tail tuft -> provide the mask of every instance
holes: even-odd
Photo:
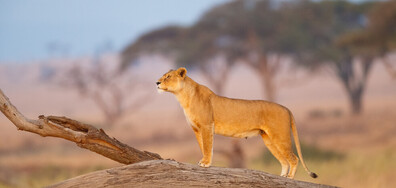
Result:
[[[319,176],[315,173],[311,172],[310,175],[312,178],[317,178]]]

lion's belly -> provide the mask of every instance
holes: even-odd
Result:
[[[242,138],[255,136],[260,135],[264,131],[263,127],[265,126],[266,122],[264,107],[264,102],[262,101],[233,100],[224,98],[220,98],[213,102],[213,106],[215,127],[215,133],[221,135]]]
[[[217,134],[225,136],[241,138],[246,138],[256,136],[261,134],[261,129],[259,129],[259,126],[249,125],[237,124],[239,125],[233,124],[226,124],[217,122],[217,124],[215,121],[215,134]]]

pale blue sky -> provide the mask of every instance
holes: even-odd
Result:
[[[65,56],[72,57],[88,55],[92,55],[97,48],[110,41],[113,51],[119,51],[126,45],[143,33],[168,24],[174,24],[189,25],[193,23],[207,10],[216,5],[230,0],[0,0],[0,63],[18,62],[22,62],[45,59],[49,57],[60,57]],[[54,46],[53,43],[58,49],[50,51],[48,46]]]
[[[63,56],[64,52],[70,56],[90,55],[99,47],[110,40],[114,50],[118,51],[141,34],[154,28],[163,26],[169,24],[178,24],[187,25],[191,24],[195,21],[207,10],[213,6],[229,0],[108,0],[7,0],[0,0],[0,62],[19,62],[44,59],[53,56]],[[48,46],[55,43],[57,44],[59,50],[52,51],[48,50]]]

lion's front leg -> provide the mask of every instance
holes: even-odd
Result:
[[[203,149],[203,157],[198,164],[202,167],[208,167],[210,166],[212,162],[213,150],[213,141],[214,131],[214,127],[213,122],[211,125],[203,126],[200,131],[201,132]]]
[[[203,155],[204,151],[203,153],[204,149],[203,151],[202,135],[201,132],[197,129],[195,128],[193,128],[193,130],[195,134],[196,138],[200,148],[200,150]]]

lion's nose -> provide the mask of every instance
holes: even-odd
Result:
[[[156,86],[157,85],[161,84],[161,82],[156,82]]]

